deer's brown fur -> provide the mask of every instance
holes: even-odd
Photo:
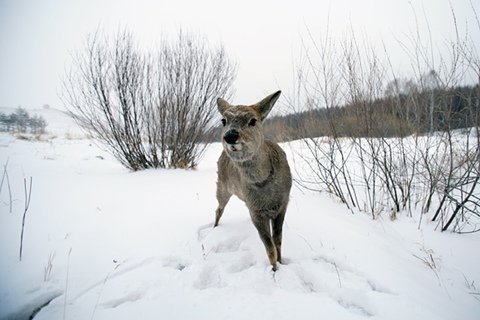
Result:
[[[216,227],[231,196],[235,195],[246,203],[253,222],[266,249],[268,257],[274,271],[277,269],[277,262],[281,262],[282,228],[288,203],[292,180],[290,170],[285,153],[276,143],[264,139],[262,123],[282,92],[278,91],[253,105],[231,105],[220,97],[217,101],[218,109],[223,118],[222,142],[224,149],[218,161],[217,199],[219,204],[216,213],[214,226]]]

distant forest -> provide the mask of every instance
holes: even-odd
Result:
[[[37,115],[31,116],[25,108],[18,107],[15,112],[8,115],[0,112],[0,132],[21,133],[41,134],[45,133],[47,123],[43,117]]]
[[[448,90],[435,89],[388,95],[379,99],[358,101],[358,102],[332,108],[319,108],[313,107],[306,111],[280,116],[275,116],[266,120],[264,124],[266,135],[271,139],[278,141],[288,141],[308,137],[333,136],[364,137],[380,137],[405,136],[413,134],[422,134],[427,132],[448,130],[478,126],[480,122],[480,85],[458,87]]]

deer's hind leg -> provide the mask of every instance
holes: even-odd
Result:
[[[284,208],[279,212],[278,216],[274,219],[272,219],[273,239],[277,253],[277,262],[282,263],[281,258],[282,260],[281,250],[282,242],[282,238],[283,224],[285,216],[286,208]]]
[[[269,261],[272,266],[272,270],[275,271],[277,270],[277,251],[275,247],[274,241],[273,241],[270,229],[270,218],[261,216],[260,214],[251,213],[253,223],[256,228],[261,239],[265,247]]]

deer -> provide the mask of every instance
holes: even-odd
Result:
[[[254,105],[232,105],[221,98],[217,98],[217,108],[222,117],[221,121],[223,126],[221,137],[223,149],[217,163],[218,175],[216,196],[218,204],[215,214],[214,228],[217,227],[227,204],[233,194],[245,203],[249,211],[251,219],[265,247],[268,258],[274,272],[277,270],[277,262],[282,263],[281,247],[282,243],[282,230],[292,184],[292,177],[286,154],[277,143],[265,139],[263,128],[263,122],[281,94],[281,91],[277,91]]]

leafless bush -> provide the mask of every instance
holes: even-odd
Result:
[[[219,96],[230,97],[236,69],[229,60],[223,48],[210,49],[202,38],[189,35],[179,32],[175,41],[163,41],[158,51],[152,54],[148,54],[139,49],[130,32],[122,31],[112,40],[98,32],[88,39],[85,48],[76,55],[74,65],[64,80],[63,99],[74,118],[88,134],[99,141],[126,167],[134,171],[154,167],[190,168],[196,166],[205,148],[205,144],[200,143],[204,134],[211,128],[215,107],[215,98]]]
[[[303,127],[303,133],[306,153],[302,152],[298,154],[308,167],[297,170],[300,178],[296,181],[308,189],[329,192],[336,196],[351,209],[358,205],[357,197],[354,189],[351,172],[345,167],[352,151],[352,145],[341,138],[337,131],[338,127],[334,115],[335,107],[341,104],[343,98],[341,88],[343,79],[343,75],[338,66],[345,63],[344,56],[338,54],[339,47],[327,33],[323,38],[316,42],[313,36],[309,33],[308,39],[313,43],[312,49],[304,47],[305,59],[299,67],[295,93],[288,101],[294,111],[300,111],[295,107],[304,106],[311,111],[318,109],[322,106],[326,111],[322,113],[323,117],[322,122],[327,128],[329,135],[328,139],[318,138],[314,131],[319,122],[314,120],[310,123],[306,123]],[[309,172],[312,174],[305,177],[304,172]]]
[[[458,232],[480,231],[479,145],[480,83],[468,88],[461,87],[466,81],[467,76],[473,73],[480,79],[480,65],[476,47],[467,35],[461,38],[458,34],[455,17],[452,12],[457,38],[448,43],[448,57],[441,56],[429,40],[425,43],[418,33],[401,43],[411,62],[411,80],[403,80],[395,73],[386,49],[384,59],[368,43],[359,41],[353,32],[347,40],[336,43],[328,33],[317,39],[309,33],[303,50],[306,58],[299,71],[297,90],[290,102],[291,106],[306,105],[311,110],[322,110],[324,123],[328,124],[327,137],[318,139],[307,131],[301,156],[309,170],[299,170],[301,184],[309,189],[331,192],[350,208],[368,212],[374,219],[383,212],[413,212],[416,207],[421,207],[420,221],[425,214],[431,214],[431,219],[438,222],[442,232],[448,229]]]
[[[435,206],[435,212],[431,221],[438,221],[441,230],[445,232],[450,226],[452,230],[459,232],[469,232],[478,230],[480,226],[478,219],[480,216],[480,190],[479,186],[480,174],[479,148],[478,139],[478,127],[467,129],[467,132],[456,132],[446,131],[443,135],[439,137],[441,146],[436,158],[431,160],[424,165],[425,170],[436,172],[430,176],[433,182],[430,184],[435,186],[434,194],[438,197],[438,201]],[[475,216],[477,219],[470,219]]]

